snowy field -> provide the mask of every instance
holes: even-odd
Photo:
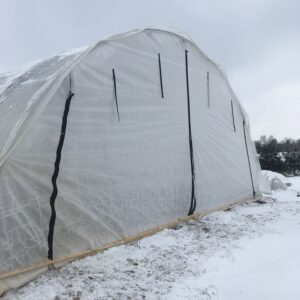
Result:
[[[289,180],[293,185],[286,190],[273,192],[273,197],[265,199],[266,203],[250,203],[239,206],[228,211],[214,213],[197,221],[192,221],[173,230],[169,229],[129,245],[125,245],[108,250],[103,253],[71,263],[61,269],[49,271],[24,287],[6,294],[2,299],[153,299],[188,299],[269,300],[300,300],[300,197],[296,196],[300,188],[300,177],[294,177]]]

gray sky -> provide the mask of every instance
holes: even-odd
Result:
[[[150,0],[7,0],[0,0],[0,72],[9,69],[14,69],[37,59],[53,55],[64,50],[87,45],[112,34],[150,25],[170,26],[186,31],[206,54],[224,67],[235,91],[249,115],[251,124],[252,136],[256,140],[261,134],[272,135],[280,139],[285,137],[300,138],[300,0],[294,0],[234,0]]]

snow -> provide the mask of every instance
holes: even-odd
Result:
[[[66,50],[61,52],[57,55],[59,60],[63,59],[67,56],[73,55],[75,54],[79,54],[85,51],[90,47],[88,46],[81,46],[83,47],[73,48],[75,49]]]
[[[193,299],[253,299],[260,300],[299,299],[300,291],[300,198],[296,196],[300,189],[300,177],[288,178],[292,185],[286,190],[273,191],[272,197],[265,198],[263,204],[252,202],[235,207],[228,211],[216,212],[196,221],[191,221],[174,229],[167,229],[155,235],[131,244],[110,249],[100,254],[71,263],[59,269],[49,271],[25,286],[15,291],[8,292],[3,299]]]
[[[0,97],[8,87],[12,85],[12,84],[23,76],[22,81],[20,81],[20,85],[31,84],[35,82],[40,78],[32,78],[33,74],[35,68],[40,65],[53,64],[58,61],[62,61],[72,56],[78,56],[89,48],[87,46],[77,48],[63,51],[54,56],[51,56],[36,60],[29,63],[13,70],[5,71],[0,71]],[[47,77],[49,78],[44,78],[45,81],[49,81],[51,76]],[[5,100],[0,98],[0,105]]]
[[[286,184],[290,182],[289,178],[288,178],[281,174],[276,172],[266,170],[262,170],[263,175],[264,175],[271,184],[272,180],[276,178],[281,180],[282,182]]]
[[[262,170],[262,173],[270,180],[274,178],[279,178],[277,179],[285,180],[286,178],[285,176],[279,173],[267,170]]]

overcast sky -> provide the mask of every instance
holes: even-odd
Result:
[[[150,25],[161,26],[170,26],[186,31],[206,54],[224,67],[235,91],[250,117],[252,136],[256,140],[261,134],[272,135],[279,139],[286,137],[300,138],[300,0],[257,0],[253,1],[243,0],[189,0],[68,0],[0,0],[0,72],[10,69],[14,69],[37,59],[53,55],[64,50],[87,45],[112,34]]]

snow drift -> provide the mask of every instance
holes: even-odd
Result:
[[[289,179],[283,175],[279,173],[271,171],[266,170],[262,170],[262,173],[267,180],[269,185],[272,190],[283,189],[281,190],[286,190],[288,186],[291,186],[291,183]]]

